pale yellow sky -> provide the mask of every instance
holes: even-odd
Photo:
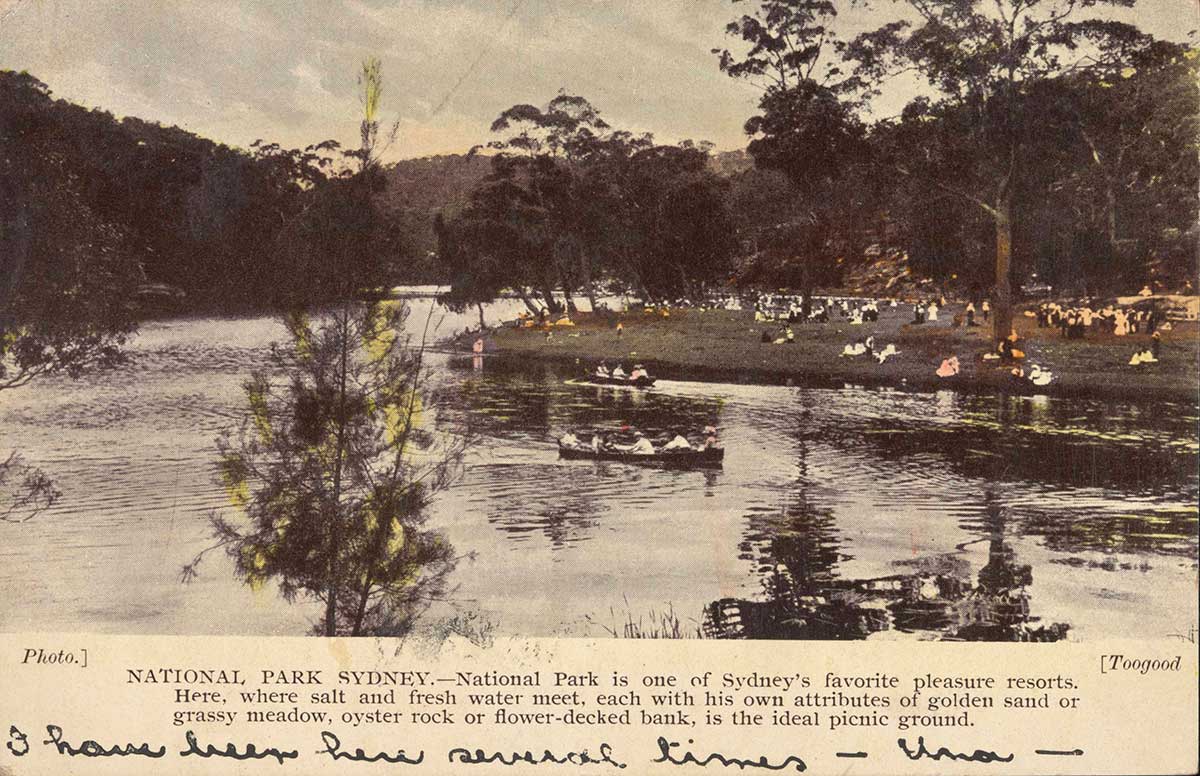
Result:
[[[659,140],[705,139],[723,149],[744,147],[743,122],[754,112],[759,90],[721,74],[710,49],[735,44],[724,36],[723,26],[751,5],[719,0],[185,0],[0,0],[0,69],[27,70],[48,84],[57,97],[173,125],[243,148],[258,137],[297,147],[328,138],[355,144],[358,109],[353,85],[358,64],[369,53],[382,57],[385,77],[384,115],[400,119],[400,139],[389,155],[395,158],[463,151],[488,139],[488,125],[502,109],[519,102],[545,103],[561,88],[588,97],[616,127],[654,133]],[[1139,0],[1136,19],[1150,33],[1181,41],[1200,24],[1197,0]],[[889,18],[852,9],[847,1],[837,25],[847,33],[872,27]],[[898,107],[907,96],[902,83],[884,98],[881,110]],[[1134,13],[1119,11],[1119,18],[1134,19]]]

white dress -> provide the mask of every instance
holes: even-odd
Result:
[[[633,446],[630,451],[631,453],[641,455],[653,455],[655,452],[653,445],[647,438],[640,438]]]
[[[685,438],[680,435],[676,435],[673,439],[664,446],[662,450],[692,449],[690,444]]]

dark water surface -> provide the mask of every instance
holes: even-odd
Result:
[[[653,633],[671,611],[684,633],[733,636],[1078,639],[1164,637],[1194,624],[1197,577],[1197,409],[1195,405],[871,390],[734,385],[663,379],[648,393],[573,384],[564,368],[438,356],[439,378],[456,392],[452,413],[471,418],[480,437],[459,483],[439,501],[429,524],[444,530],[459,552],[475,554],[455,571],[455,605],[518,635],[598,635],[632,626]],[[133,344],[133,363],[101,378],[50,380],[0,396],[0,449],[17,448],[54,478],[64,495],[53,509],[24,524],[0,526],[0,629],[167,633],[303,634],[317,615],[311,606],[284,604],[269,587],[256,593],[232,580],[227,560],[212,556],[195,583],[180,585],[179,570],[208,540],[207,512],[225,505],[214,471],[214,438],[242,413],[241,383],[283,332],[275,320],[183,320],[145,324]],[[555,438],[573,427],[698,428],[718,424],[727,453],[721,471],[676,471],[558,459]],[[464,326],[469,317],[446,320],[441,331]]]

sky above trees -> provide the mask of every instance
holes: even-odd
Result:
[[[352,147],[357,144],[355,65],[367,55],[378,54],[390,75],[384,103],[400,122],[399,140],[387,153],[393,159],[463,151],[488,138],[488,125],[503,108],[521,102],[539,104],[561,88],[588,97],[617,127],[654,133],[659,141],[710,140],[720,150],[745,147],[743,125],[761,94],[753,84],[730,79],[720,72],[712,48],[737,45],[724,35],[724,25],[750,7],[723,0],[359,0],[327,1],[195,0],[98,3],[87,0],[0,0],[0,69],[29,70],[63,99],[178,126],[241,148],[261,137],[296,147],[332,137]],[[1142,0],[1136,13],[1139,26],[1157,36],[1182,42],[1200,23],[1196,0]],[[871,28],[898,12],[889,0],[875,0],[875,15],[846,3],[837,24],[845,34]],[[912,83],[900,78],[887,87],[875,110],[883,115],[894,112],[912,95]]]

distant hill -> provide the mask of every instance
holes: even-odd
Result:
[[[140,265],[145,284],[164,284],[183,290],[188,307],[258,307],[278,283],[272,268],[264,264],[265,246],[279,223],[285,194],[271,166],[243,150],[217,143],[187,131],[135,117],[119,118],[101,109],[91,109],[54,97],[49,87],[28,74],[0,70],[0,171],[34,185],[33,173],[16,164],[22,159],[56,159],[70,179],[76,181],[84,204],[120,234],[122,249]],[[437,248],[431,222],[438,210],[459,208],[490,168],[489,158],[462,154],[405,160],[388,168],[388,204],[401,214],[407,235],[403,249],[406,279],[411,282],[436,280],[436,269],[430,264],[429,253]],[[0,228],[8,210],[0,202]]]
[[[436,214],[444,209],[449,216],[464,206],[474,188],[490,170],[491,163],[489,157],[477,155],[453,154],[403,160],[387,168],[388,184],[388,205],[401,213],[409,246],[407,252],[412,263],[413,282],[438,280],[438,270],[430,261],[429,254],[436,251],[437,243],[433,228],[433,221]]]
[[[253,305],[276,282],[260,263],[262,223],[275,219],[269,171],[247,153],[211,141],[181,129],[131,117],[119,119],[101,109],[90,109],[53,97],[49,88],[27,72],[0,71],[0,162],[9,187],[16,192],[44,191],[42,176],[55,169],[59,185],[73,188],[78,201],[119,236],[121,250],[141,266],[144,282],[169,284],[184,291],[191,304]],[[0,203],[1,220],[21,217],[21,209],[32,203]],[[49,198],[33,205],[66,207]]]

